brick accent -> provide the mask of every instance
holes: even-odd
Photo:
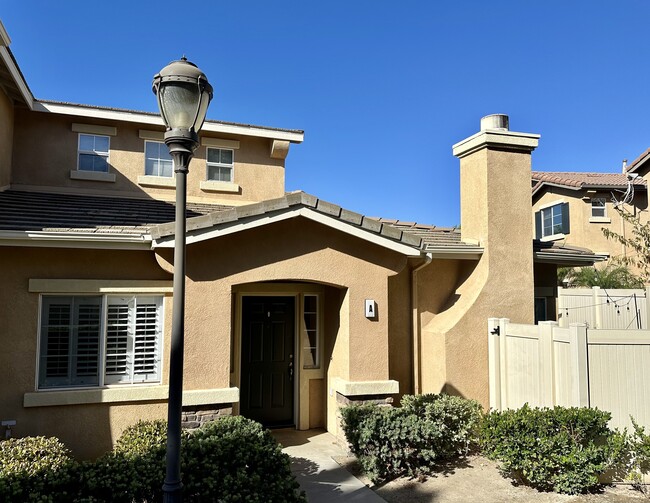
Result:
[[[181,423],[181,427],[190,431],[198,428],[204,424],[222,417],[232,415],[232,404],[215,404],[213,405],[191,406],[185,406],[182,408]]]

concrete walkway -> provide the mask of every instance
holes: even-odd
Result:
[[[309,503],[345,502],[366,503],[385,503],[385,500],[378,496],[369,488],[334,461],[333,456],[344,456],[345,452],[336,444],[335,437],[323,430],[298,431],[293,429],[273,430],[273,435],[283,447],[283,451],[291,457],[291,468],[302,489],[306,492]]]

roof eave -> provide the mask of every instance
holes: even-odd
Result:
[[[560,253],[556,252],[540,251],[534,251],[534,262],[539,263],[549,263],[564,266],[579,266],[592,265],[596,262],[606,261],[608,257],[606,255],[592,254],[587,254],[564,252]]]
[[[159,115],[133,111],[92,107],[81,105],[49,102],[35,100],[33,110],[42,112],[118,121],[158,126],[164,128],[163,120]],[[304,132],[266,128],[258,126],[205,121],[201,131],[209,132],[283,140],[293,143],[301,143],[304,139]]]
[[[124,233],[84,232],[38,231],[24,231],[0,230],[0,246],[74,248],[136,250],[152,250],[152,239],[148,234]]]

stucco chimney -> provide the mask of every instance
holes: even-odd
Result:
[[[519,322],[532,322],[533,306],[533,252],[532,248],[533,232],[531,184],[531,153],[538,145],[539,135],[509,131],[508,115],[499,114],[487,116],[481,119],[481,131],[453,146],[453,154],[460,159],[461,219],[461,240],[480,245],[485,249],[481,261],[487,268],[487,284],[492,286],[502,298],[502,305],[514,308],[514,315],[510,308],[489,315],[518,318]]]

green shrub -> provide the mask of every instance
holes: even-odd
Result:
[[[645,428],[637,424],[635,420],[631,417],[633,425],[633,433],[627,435],[626,452],[625,450],[626,457],[624,467],[624,474],[637,490],[643,491],[647,496],[650,490],[647,486],[643,484],[643,475],[650,473],[650,435],[645,432]]]
[[[570,494],[582,493],[599,486],[598,476],[614,466],[624,442],[623,436],[609,429],[607,424],[612,415],[597,409],[556,407],[552,409],[531,408],[526,404],[521,409],[490,413],[484,419],[481,432],[481,440],[484,452],[490,458],[500,461],[505,474],[537,489]]]
[[[82,472],[81,482],[83,496],[89,498],[93,501],[109,503],[126,503],[148,501],[162,501],[162,487],[165,476],[167,423],[163,421],[140,421],[125,430],[117,441],[114,450],[90,463],[85,463]]]
[[[69,452],[58,439],[38,436],[0,441],[0,501],[33,502],[59,502],[72,501],[73,484],[76,480],[77,465],[71,457]]]
[[[403,396],[401,408],[373,406],[375,405],[350,406],[342,408],[343,429],[352,450],[373,482],[377,483],[403,475],[422,476],[432,472],[437,461],[444,461],[465,454],[476,442],[481,415],[481,407],[476,401],[446,395],[422,395],[418,396]]]
[[[257,423],[239,416],[223,418],[205,425],[191,435],[184,444],[183,453],[183,479],[185,500],[189,502],[223,502],[306,503],[305,495],[299,492],[297,483],[290,470],[289,456],[281,452],[281,448],[270,432]]]

